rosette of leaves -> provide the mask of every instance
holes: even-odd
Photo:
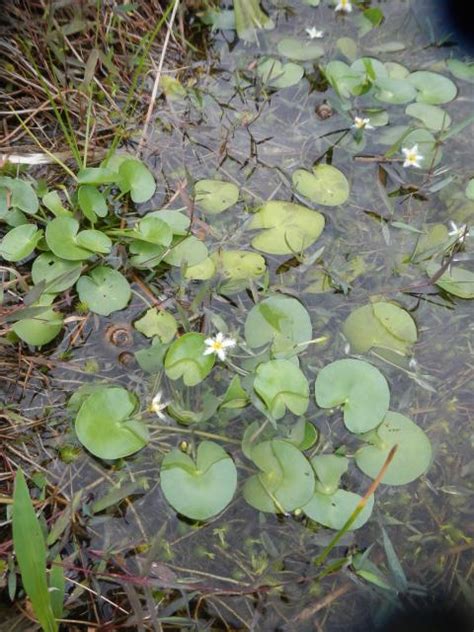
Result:
[[[163,460],[160,473],[160,485],[166,499],[173,508],[179,513],[194,520],[206,520],[220,513],[231,501],[237,487],[237,472],[232,458],[216,443],[209,441],[202,441],[197,448],[195,461],[188,455],[177,449],[172,450]]]
[[[343,527],[361,500],[361,496],[352,492],[339,488],[341,476],[347,471],[349,462],[347,458],[333,454],[334,455],[317,455],[310,460],[316,475],[315,491],[310,501],[302,507],[303,512],[313,520],[329,528],[339,530]],[[364,508],[351,526],[351,530],[358,529],[366,523],[372,512],[375,498],[371,495]]]
[[[250,458],[258,468],[260,472],[246,480],[243,490],[244,498],[250,505],[263,512],[278,513],[287,513],[303,506],[311,499],[314,491],[315,481],[313,468],[304,455],[294,445],[287,441],[279,439],[273,439],[258,444],[250,450]]]

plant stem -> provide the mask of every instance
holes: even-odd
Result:
[[[184,428],[172,427],[164,425],[150,424],[150,428],[154,429],[167,431],[172,433],[189,434],[194,434],[203,437],[203,438],[214,439],[221,441],[238,445],[242,443],[238,440],[229,438],[223,435],[216,434],[192,429]]]

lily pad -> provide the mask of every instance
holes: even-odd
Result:
[[[194,192],[194,196],[195,202],[202,211],[209,214],[218,214],[233,206],[237,203],[239,196],[239,190],[237,186],[230,182],[208,179],[204,179],[195,183]]]
[[[313,244],[323,232],[325,222],[324,216],[317,211],[313,211],[301,205],[282,201],[271,201],[265,203],[254,215],[249,224],[249,229],[264,229],[252,239],[252,246],[258,250],[270,254],[292,254],[301,252]]]
[[[38,229],[37,225],[26,223],[12,229],[3,237],[0,243],[0,256],[7,261],[17,262],[27,257],[33,252],[43,235],[43,231]]]
[[[127,390],[121,387],[104,387],[88,396],[81,406],[75,420],[75,428],[78,439],[87,450],[97,457],[104,459],[116,459],[128,456],[142,449],[147,443],[149,438],[146,426],[131,416],[136,407],[136,400]]]
[[[165,370],[167,375],[170,379],[175,380],[182,378],[186,386],[194,386],[204,380],[213,368],[215,361],[214,354],[204,355],[206,348],[204,335],[197,333],[186,333],[172,343],[166,355],[165,362]]]
[[[449,70],[456,78],[470,82],[474,82],[474,63],[468,63],[455,59],[449,59],[446,63]]]
[[[315,386],[316,403],[322,408],[333,408],[337,406],[342,406],[344,415],[344,423],[351,432],[358,433],[364,433],[376,427],[382,420],[388,410],[390,398],[390,392],[386,379],[376,367],[364,361],[352,359],[342,359],[325,366],[317,375]]]
[[[250,505],[261,511],[275,513],[288,512],[303,506],[309,501],[314,491],[314,472],[309,462],[297,448],[287,441],[276,439],[260,443],[252,449],[251,456],[252,460],[262,472],[251,477],[246,482],[243,489],[244,498]]]
[[[101,253],[105,254],[110,251],[112,244],[111,240],[102,232],[94,230],[87,230],[79,232],[79,222],[73,218],[62,216],[55,218],[49,222],[46,228],[45,238],[49,248],[57,257],[67,260],[83,260],[93,256],[94,253]]]
[[[220,513],[231,501],[237,486],[237,471],[231,457],[218,444],[208,441],[204,441],[199,444],[196,453],[196,463],[188,455],[179,450],[175,449],[166,455],[162,463],[160,478],[161,487],[166,499],[173,508],[179,513],[194,520],[206,520]]]
[[[186,279],[199,280],[207,280],[212,278],[216,273],[216,266],[214,261],[212,257],[207,257],[199,263],[192,266],[188,266],[184,272],[184,276]]]
[[[44,306],[44,310],[40,310],[34,317],[21,319],[12,325],[12,329],[19,338],[28,344],[35,346],[43,346],[58,336],[62,329],[63,325],[63,320],[61,314],[55,311],[48,306]]]
[[[169,253],[164,256],[164,261],[170,265],[178,267],[186,266],[187,267],[195,266],[205,260],[208,256],[208,251],[206,245],[200,240],[192,235],[181,240],[172,247]]]
[[[320,57],[324,54],[324,50],[321,45],[310,40],[306,39],[300,39],[292,37],[286,37],[279,41],[277,48],[280,54],[296,61],[308,61],[316,59]]]
[[[10,191],[9,208],[17,209],[25,213],[31,215],[35,214],[38,210],[39,206],[38,198],[34,189],[29,183],[17,178],[12,178],[4,176],[0,176],[0,188],[4,188]]]
[[[392,350],[401,354],[407,354],[417,339],[417,332],[416,325],[412,317],[404,310],[395,304],[381,301],[358,308],[347,318],[343,326],[343,332],[350,343],[352,350],[356,353],[364,353],[375,347]]]
[[[329,62],[324,69],[324,73],[328,81],[341,98],[348,98],[352,96],[356,96],[362,94],[367,88],[365,85],[364,76],[358,71],[351,68],[344,62],[337,60]]]
[[[45,292],[52,294],[63,292],[73,286],[80,276],[82,267],[80,262],[76,262],[63,260],[49,252],[40,254],[33,263],[31,271],[33,283],[36,285],[43,281],[45,282]]]
[[[321,204],[325,206],[338,206],[346,202],[349,196],[350,189],[349,184],[344,174],[340,170],[330,165],[324,164],[320,164],[313,168],[312,173],[303,169],[299,169],[294,172],[292,177],[293,185],[296,191],[317,204]]]
[[[424,432],[410,419],[398,413],[389,411],[386,415],[382,424],[373,432],[368,434],[364,439],[371,444],[359,449],[356,454],[356,464],[368,477],[375,478],[383,466],[392,447],[397,443],[398,449],[382,480],[382,484],[393,485],[403,485],[413,481],[427,471],[431,462],[432,452],[430,441]]]
[[[351,66],[351,69],[358,72],[363,76],[363,80],[366,81],[373,82],[380,79],[384,79],[388,77],[388,72],[384,64],[375,58],[367,57],[363,57],[354,61]]]
[[[435,284],[447,292],[463,299],[470,299],[474,298],[474,272],[463,268],[456,265],[449,268],[435,281]],[[427,273],[431,278],[437,273],[440,268],[439,264],[431,261],[427,266]]]
[[[107,203],[103,194],[95,187],[91,185],[86,184],[80,186],[77,192],[78,202],[79,206],[85,217],[92,222],[96,221],[97,217],[105,217],[108,211],[107,207]]]
[[[284,416],[287,408],[296,415],[301,415],[306,412],[309,402],[309,385],[303,372],[289,360],[272,360],[258,366],[254,383],[254,388],[273,418],[277,420]]]
[[[417,71],[410,74],[407,79],[418,91],[416,101],[436,105],[447,103],[451,101],[456,97],[457,91],[456,85],[448,78],[438,73],[427,71]]]
[[[85,303],[92,312],[102,315],[107,316],[114,312],[125,308],[129,301],[131,296],[131,291],[130,286],[126,278],[118,271],[106,266],[98,266],[91,271],[88,275],[80,278],[76,287],[81,302]]]
[[[257,74],[264,84],[274,88],[279,89],[290,87],[298,83],[302,78],[304,74],[304,70],[300,65],[289,62],[290,63],[283,64],[278,60],[274,58],[266,58],[259,63],[257,67]]]
[[[157,217],[169,225],[174,235],[185,235],[188,233],[190,224],[190,218],[179,211],[173,210],[163,209],[158,211],[154,211],[147,213],[146,217]]]
[[[323,455],[317,455],[311,459],[311,463],[316,474],[317,479],[315,489],[318,493],[331,495],[336,492],[339,486],[342,475],[347,471],[349,464],[349,460],[345,457],[334,454],[325,454]]]
[[[137,240],[144,241],[148,243],[167,247],[171,244],[173,237],[173,231],[167,222],[156,216],[149,214],[139,221],[133,232],[133,238]]]
[[[395,79],[389,77],[378,79],[375,83],[375,90],[374,95],[376,99],[384,103],[397,104],[403,104],[408,103],[414,100],[417,94],[414,86],[406,79]]]
[[[335,530],[341,530],[354,511],[361,499],[359,495],[349,491],[340,489],[331,495],[315,492],[312,498],[302,509],[308,517],[322,525]],[[349,530],[356,530],[365,524],[370,517],[373,510],[374,498],[372,494],[369,498],[365,506],[352,525]]]
[[[133,202],[138,203],[142,203],[147,201],[154,195],[156,188],[155,180],[152,174],[146,166],[139,160],[129,158],[122,161],[118,169],[118,178],[117,182],[122,193],[129,193]]]
[[[150,337],[158,336],[163,343],[169,343],[174,337],[178,328],[176,320],[172,314],[164,310],[159,310],[156,308],[152,308],[147,311],[145,315],[134,323],[134,327],[145,336]]]
[[[438,106],[422,103],[413,103],[408,105],[405,111],[406,114],[419,120],[430,130],[437,131],[446,130],[451,124],[451,118],[448,113]]]

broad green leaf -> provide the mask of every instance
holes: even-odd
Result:
[[[87,276],[82,276],[77,283],[76,287],[80,300],[93,312],[102,315],[107,316],[114,312],[125,308],[129,301],[131,296],[131,291],[130,286],[126,278],[119,272],[106,266],[99,266],[91,270]]]
[[[29,183],[17,178],[12,178],[4,176],[0,176],[0,188],[4,188],[10,191],[9,207],[19,210],[27,214],[32,215],[38,211],[39,205],[38,199],[36,193],[33,188]]]
[[[157,266],[162,261],[164,256],[168,249],[165,247],[138,240],[135,240],[130,243],[129,248],[131,254],[130,261],[130,265],[136,268],[152,268]]]
[[[172,247],[169,253],[164,257],[164,261],[168,264],[173,266],[180,267],[184,266],[189,267],[194,266],[204,261],[208,256],[208,251],[206,245],[200,240],[192,235],[180,241]]]
[[[405,310],[392,303],[378,302],[357,308],[346,320],[343,326],[343,332],[351,345],[351,349],[356,353],[364,353],[375,347],[391,350],[406,355],[417,339],[417,329],[413,319]]]
[[[239,189],[235,184],[219,180],[205,179],[196,182],[194,189],[194,198],[197,205],[204,213],[211,214],[218,214],[233,206],[237,203],[239,196]]]
[[[80,276],[82,267],[80,262],[69,261],[58,258],[54,254],[47,252],[39,255],[33,263],[31,270],[33,283],[37,285],[45,280],[45,286],[44,291],[50,294],[54,294],[62,292],[68,289],[74,285]]]
[[[419,102],[437,105],[447,103],[451,101],[456,97],[457,91],[456,85],[448,78],[438,73],[427,71],[415,71],[408,76],[407,80],[418,90],[417,101]]]
[[[347,37],[340,37],[336,43],[337,47],[346,58],[351,62],[355,60],[357,56],[357,51],[358,49],[356,41],[354,39]]]
[[[319,433],[316,427],[311,422],[307,421],[303,418],[300,418],[290,430],[286,439],[288,441],[294,445],[300,450],[307,450],[314,446],[319,437]]]
[[[58,626],[55,620],[51,603],[51,598],[48,588],[46,569],[47,550],[41,527],[35,513],[23,473],[20,468],[16,473],[13,497],[13,515],[12,520],[13,542],[16,558],[20,571],[24,588],[30,600],[35,614],[44,632],[57,632]]]
[[[43,235],[43,231],[38,229],[36,225],[27,223],[19,226],[10,230],[3,238],[0,243],[0,256],[7,261],[17,262],[27,257],[33,252]]]
[[[145,217],[156,217],[169,225],[174,235],[185,235],[188,233],[191,219],[179,211],[164,209],[161,210],[149,212]]]
[[[177,331],[178,326],[176,320],[172,314],[164,310],[157,310],[157,308],[150,308],[143,317],[134,322],[134,326],[139,332],[148,337],[158,336],[163,343],[170,342],[174,337]]]
[[[403,104],[408,103],[414,100],[416,96],[416,88],[410,83],[408,79],[396,79],[388,77],[378,79],[375,83],[375,90],[374,95],[376,99],[384,103],[397,104]]]
[[[85,217],[93,223],[96,221],[97,217],[105,217],[108,211],[107,207],[107,203],[103,194],[94,186],[87,184],[79,186],[77,193],[79,206]]]
[[[296,415],[301,415],[306,412],[309,402],[309,385],[303,372],[289,360],[272,360],[258,366],[254,383],[254,389],[269,411],[274,420],[278,420],[284,416],[287,408]]]
[[[329,528],[336,530],[342,529],[344,525],[353,513],[361,499],[359,495],[349,491],[340,489],[330,495],[315,492],[311,500],[302,509],[305,514],[313,520]],[[351,531],[359,528],[365,524],[370,517],[373,509],[374,499],[373,495],[368,498],[367,503],[350,528]]]
[[[413,103],[408,105],[405,111],[406,114],[419,120],[429,129],[435,131],[439,131],[447,129],[451,124],[451,118],[447,112],[437,106],[423,103]]]
[[[260,255],[253,252],[242,250],[220,250],[210,255],[214,265],[214,269],[218,270],[224,282],[220,287],[220,291],[224,293],[229,293],[234,290],[237,291],[247,286],[248,281],[259,277],[266,271],[265,259]]]
[[[323,70],[328,81],[341,98],[348,98],[362,94],[365,89],[364,75],[358,71],[351,68],[344,62],[337,60],[333,60],[328,63]]]
[[[385,66],[387,70],[389,78],[394,79],[405,79],[410,73],[409,69],[405,66],[399,63],[395,62],[385,62]]]
[[[14,323],[12,329],[18,337],[28,344],[35,346],[43,346],[55,338],[61,332],[63,325],[62,315],[56,312],[48,306],[44,306],[44,311],[42,310],[38,314],[31,318],[24,318]]]
[[[45,236],[48,246],[55,255],[62,259],[75,261],[87,259],[97,252],[106,254],[110,251],[112,244],[111,240],[102,232],[94,230],[87,230],[79,232],[79,222],[73,218],[67,217],[56,217],[47,224]]]
[[[129,193],[133,202],[138,203],[142,203],[147,201],[154,195],[156,188],[155,180],[152,174],[146,166],[138,159],[128,158],[122,161],[118,169],[119,176],[117,182],[122,193]]]
[[[358,59],[351,64],[351,69],[361,74],[364,81],[372,82],[382,79],[386,79],[388,76],[388,72],[384,64],[375,58],[367,57],[363,57]]]
[[[131,417],[136,407],[136,400],[127,390],[121,387],[108,387],[104,386],[87,397],[79,409],[75,422],[75,428],[78,439],[86,449],[94,455],[102,459],[117,459],[126,457],[142,449],[148,442],[149,437],[147,427],[139,421]]]
[[[302,78],[304,74],[304,70],[300,65],[289,62],[285,64],[274,58],[267,58],[259,62],[257,69],[257,74],[263,83],[277,89],[290,87],[298,83]]]
[[[211,278],[215,275],[216,271],[216,266],[214,261],[212,257],[208,257],[199,263],[192,266],[188,266],[185,271],[184,276],[186,279],[199,280],[207,280]]]
[[[455,296],[465,299],[470,299],[474,298],[474,272],[460,267],[456,265],[448,268],[435,282],[437,286]],[[430,262],[427,266],[427,273],[430,278],[436,274],[440,268],[440,265],[434,262]]]
[[[175,380],[182,378],[186,386],[194,386],[204,380],[213,368],[215,361],[215,354],[203,355],[206,348],[204,335],[197,333],[186,333],[172,343],[165,357],[165,370],[167,375],[170,379]]]
[[[310,461],[316,474],[317,479],[315,489],[318,493],[331,495],[335,493],[339,487],[341,477],[347,471],[349,464],[349,460],[345,457],[334,454],[315,455]]]
[[[173,233],[172,229],[167,222],[157,216],[149,214],[139,221],[133,232],[133,238],[142,241],[156,245],[168,247],[171,243],[173,238]]]
[[[286,56],[290,59],[298,61],[308,61],[316,59],[320,57],[324,54],[324,49],[320,44],[307,39],[301,39],[293,37],[286,37],[279,41],[277,48],[280,55]]]
[[[262,11],[260,4],[260,0],[234,0],[233,5],[234,9],[235,27],[239,38],[247,42],[257,42],[256,30],[263,29],[269,30],[274,28],[274,24],[270,17]]]
[[[342,172],[333,166],[324,164],[319,164],[310,172],[303,169],[299,169],[294,172],[292,177],[293,185],[296,191],[309,199],[316,204],[321,204],[325,206],[339,206],[348,200],[350,190],[348,181]]]
[[[99,185],[116,183],[118,179],[118,172],[112,169],[105,167],[89,167],[80,170],[77,176],[79,185],[80,184]]]
[[[344,423],[351,432],[358,433],[366,432],[376,427],[382,420],[388,410],[390,398],[390,392],[386,379],[377,368],[366,362],[353,359],[342,359],[325,366],[317,375],[315,386],[316,403],[322,408],[333,408],[337,406],[342,406],[344,415]]]
[[[281,295],[275,295],[263,300],[252,308],[247,316],[245,324],[245,338],[248,345],[253,349],[275,341],[275,339],[284,338],[299,346],[299,349],[304,350],[305,344],[312,339],[312,328],[310,316],[305,308],[297,299]]]
[[[63,216],[72,216],[72,213],[64,207],[59,195],[57,191],[53,190],[47,192],[42,198],[42,202],[44,206],[53,213],[56,217]]]
[[[202,441],[197,448],[195,462],[186,454],[176,449],[167,454],[163,460],[160,475],[160,483],[164,496],[171,506],[179,513],[194,520],[206,520],[220,513],[231,501],[237,486],[237,471],[231,457],[216,443],[209,441]]]
[[[235,375],[232,379],[225,393],[219,408],[237,409],[247,406],[249,399],[247,392],[242,388],[239,375]]]
[[[258,250],[270,254],[293,254],[302,252],[316,241],[323,231],[325,222],[323,215],[316,211],[311,210],[301,205],[282,201],[271,201],[265,203],[253,216],[248,226],[249,229],[264,229],[252,239],[252,246]]]
[[[387,485],[403,485],[411,482],[426,472],[431,462],[432,453],[430,441],[424,432],[410,419],[398,413],[389,411],[386,415],[383,422],[377,429],[366,436],[364,440],[371,444],[359,449],[356,454],[356,462],[359,468],[368,476],[372,478],[376,477],[384,464],[391,449],[394,445],[398,445],[398,449],[381,482]]]
[[[474,63],[468,63],[455,59],[450,59],[445,62],[449,70],[456,78],[470,82],[474,82]]]

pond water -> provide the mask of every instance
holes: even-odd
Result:
[[[219,248],[251,250],[255,231],[248,231],[249,211],[269,200],[294,201],[325,214],[325,229],[302,257],[264,253],[268,273],[234,293],[217,292],[215,280],[186,281],[176,268],[165,275],[143,272],[127,309],[104,318],[90,313],[79,332],[74,321],[61,341],[30,357],[24,352],[28,368],[24,386],[6,382],[8,396],[20,405],[25,431],[6,449],[10,458],[34,469],[78,513],[54,544],[61,549],[68,576],[76,583],[90,577],[88,598],[75,583],[69,609],[71,618],[99,623],[105,631],[112,620],[129,629],[198,630],[327,631],[369,629],[403,604],[446,598],[450,603],[469,604],[473,567],[472,496],[473,332],[472,303],[429,282],[418,239],[439,224],[450,230],[473,221],[474,201],[463,193],[472,176],[473,84],[450,74],[444,60],[464,54],[443,42],[431,2],[377,2],[385,17],[383,24],[360,37],[359,11],[339,16],[323,1],[318,9],[294,0],[270,9],[276,29],[258,32],[257,43],[238,42],[232,30],[211,33],[206,58],[197,55],[181,70],[169,72],[186,87],[186,96],[172,95],[158,103],[156,123],[142,156],[158,182],[155,198],[139,207],[139,214],[162,208],[189,210],[190,184],[206,177],[234,182],[240,189],[239,203],[221,214],[200,214],[195,230],[213,252]],[[390,384],[392,408],[415,421],[431,440],[433,455],[428,473],[406,486],[379,486],[372,518],[362,529],[344,535],[330,560],[344,560],[322,579],[314,561],[335,534],[301,515],[262,513],[247,505],[239,491],[222,515],[201,524],[178,516],[166,501],[159,485],[159,464],[169,449],[211,437],[231,453],[243,477],[255,471],[239,447],[244,427],[263,417],[252,407],[225,411],[197,424],[180,425],[167,414],[162,421],[150,413],[151,444],[131,457],[106,464],[86,453],[74,437],[66,401],[84,383],[99,381],[123,386],[136,393],[144,406],[161,389],[164,398],[194,412],[203,409],[208,388],[224,393],[233,372],[217,364],[210,383],[187,389],[161,371],[145,372],[133,354],[151,343],[131,325],[152,304],[143,284],[151,286],[165,308],[189,328],[210,333],[224,329],[242,340],[248,310],[271,291],[298,298],[311,316],[313,341],[299,358],[313,390],[314,378],[325,365],[340,358],[364,358],[379,368]],[[348,111],[317,67],[337,58],[350,64],[363,56],[391,63],[393,72],[429,70],[448,76],[458,87],[457,97],[440,106],[453,119],[429,169],[402,168],[399,148],[391,160],[382,157],[407,130],[423,123],[405,113],[407,105],[353,95]],[[413,317],[419,336],[412,353],[353,352],[341,330],[353,310],[375,301],[393,301]],[[287,35],[307,42],[306,27],[322,28],[322,59],[301,62],[306,77],[289,87],[271,91],[255,79],[258,59],[275,54],[278,42]],[[311,169],[315,163],[332,165],[344,173],[350,184],[350,197],[340,206],[314,204],[292,188],[292,173],[297,169]],[[332,411],[317,407],[312,396],[305,418],[320,431],[317,451],[353,454],[358,444]],[[348,551],[354,555],[370,548],[370,557],[388,588],[355,574]],[[469,268],[474,255],[471,237],[456,247],[451,264]],[[371,480],[352,467],[343,480],[349,489],[364,495]],[[355,134],[351,120],[358,115],[373,119],[374,128]],[[58,500],[48,520],[52,526],[64,508]],[[249,357],[237,348],[231,360],[240,366]],[[281,422],[291,427],[297,417]],[[433,241],[422,252],[440,245]]]

